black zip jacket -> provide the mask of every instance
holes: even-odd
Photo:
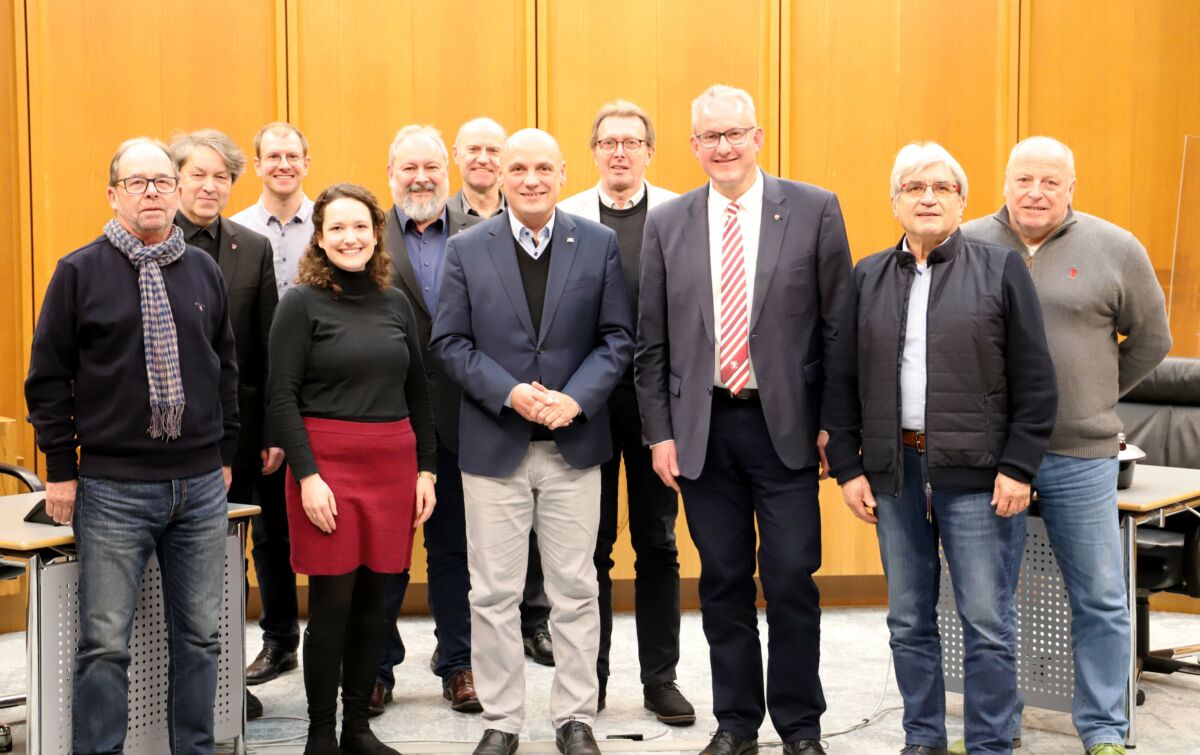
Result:
[[[1012,250],[964,238],[958,230],[927,258],[932,278],[928,305],[926,375],[926,443],[931,487],[936,488],[992,489],[997,472],[1028,483],[1035,477],[1052,430],[1057,406],[1057,390],[1035,286],[1020,256]],[[847,306],[854,307],[856,327],[838,351],[826,394],[827,452],[832,474],[841,484],[865,473],[875,492],[896,495],[901,487],[900,367],[915,258],[899,245],[859,261]]]

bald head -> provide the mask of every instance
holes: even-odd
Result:
[[[1012,150],[1006,170],[1004,194],[1010,227],[1026,245],[1032,247],[1041,244],[1063,224],[1069,211],[1075,186],[1075,174],[1073,154],[1066,145],[1050,137],[1036,136],[1020,141]]]
[[[540,231],[553,215],[560,191],[566,180],[565,164],[557,141],[547,132],[537,129],[523,129],[509,137],[501,150],[501,167],[505,193],[512,213],[525,227],[534,232]]]
[[[459,129],[452,149],[453,157],[462,177],[464,185],[479,195],[495,196],[499,192],[500,169],[500,152],[507,135],[501,125],[490,118],[480,117],[466,122]]]

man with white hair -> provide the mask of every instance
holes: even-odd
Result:
[[[651,447],[652,466],[665,485],[683,494],[689,529],[701,557],[700,600],[712,668],[713,702],[718,728],[704,755],[741,755],[757,751],[757,733],[768,709],[787,755],[823,754],[819,740],[825,703],[819,677],[820,615],[818,590],[813,576],[821,561],[818,489],[822,390],[837,342],[847,330],[844,302],[851,290],[851,262],[840,207],[835,195],[821,188],[768,176],[755,163],[766,134],[757,123],[753,99],[743,90],[716,84],[693,101],[691,148],[710,180],[706,184],[651,211],[647,219],[642,247],[635,381],[644,434]],[[767,602],[769,660],[765,693],[756,608],[756,566]]]
[[[836,358],[825,404],[831,469],[854,516],[875,526],[889,589],[888,623],[898,686],[904,701],[905,755],[946,755],[945,698],[937,617],[941,545],[949,565],[964,636],[964,715],[967,748],[973,753],[1011,753],[1011,722],[1017,699],[1014,597],[1009,575],[1023,541],[1031,481],[1037,473],[1054,422],[1056,390],[1033,283],[1018,255],[1005,248],[964,238],[959,228],[969,189],[961,165],[939,144],[925,142],[906,145],[897,155],[891,175],[891,205],[905,234],[897,245],[859,261],[850,300],[855,321]]]
[[[1146,250],[1130,232],[1097,217],[1072,209],[1076,170],[1071,149],[1055,139],[1038,135],[1019,142],[1010,153],[1004,188],[1005,206],[993,215],[963,224],[963,234],[1018,251],[1036,283],[1060,395],[1058,414],[1044,462],[1034,482],[1040,512],[1065,581],[1071,605],[1075,686],[1072,722],[1090,755],[1123,754],[1128,725],[1126,693],[1129,666],[1130,624],[1117,510],[1118,434],[1123,427],[1115,409],[1118,399],[1154,369],[1170,350],[1171,340],[1163,293]],[[1015,582],[1019,561],[1011,573]]]

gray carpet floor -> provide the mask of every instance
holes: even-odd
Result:
[[[829,709],[823,719],[827,752],[866,755],[898,752],[903,744],[899,697],[890,668],[883,608],[835,608],[823,614],[822,678]],[[679,669],[679,685],[698,710],[696,725],[677,728],[661,726],[643,706],[637,667],[635,627],[631,613],[616,616],[607,709],[598,718],[595,730],[604,752],[697,753],[717,726],[713,717],[707,647],[697,612],[686,612],[682,624],[683,656]],[[481,732],[479,716],[453,713],[441,697],[439,681],[429,673],[428,660],[434,645],[431,619],[404,617],[401,622],[409,659],[398,669],[394,703],[372,724],[379,737],[406,753],[470,753]],[[1142,683],[1147,697],[1137,716],[1138,753],[1193,755],[1200,752],[1200,677],[1177,674],[1169,676],[1148,675]],[[267,717],[248,724],[249,751],[269,755],[303,752],[305,704],[302,676],[298,670],[252,689],[265,704]],[[548,698],[553,669],[527,663],[527,714],[520,752],[554,752],[554,731],[549,721]],[[1068,714],[1031,708],[1026,710],[1023,753],[1034,755],[1081,752]],[[1200,643],[1200,615],[1155,613],[1152,622],[1153,646],[1160,647]],[[21,690],[25,683],[24,634],[0,635],[0,693]],[[0,710],[0,722],[12,723],[16,753],[25,750],[24,707]],[[949,694],[947,724],[951,738],[962,736],[962,696]],[[247,657],[252,658],[260,648],[260,634],[253,624],[247,631]],[[768,718],[759,734],[766,752],[780,752],[765,745],[778,741]],[[642,741],[608,738],[621,735],[641,735]]]

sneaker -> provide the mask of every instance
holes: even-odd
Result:
[[[1126,750],[1123,744],[1101,743],[1093,746],[1087,750],[1088,755],[1125,755]]]

